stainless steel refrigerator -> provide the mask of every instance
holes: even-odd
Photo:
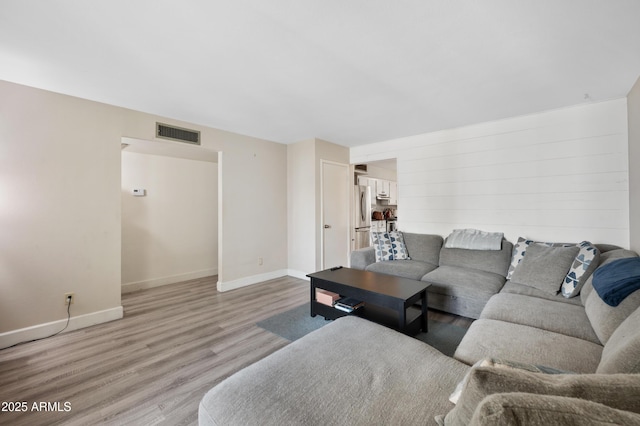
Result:
[[[369,186],[357,185],[355,188],[355,211],[356,215],[355,220],[355,250],[370,246],[371,214],[371,190]]]

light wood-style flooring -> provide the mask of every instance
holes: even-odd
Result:
[[[309,285],[307,281],[286,277],[223,293],[216,291],[216,276],[125,294],[122,298],[125,314],[121,320],[63,334],[44,340],[0,350],[0,402],[21,402],[27,402],[27,412],[0,412],[0,425],[84,425],[103,424],[126,425],[196,425],[198,403],[207,390],[228,376],[286,345],[288,341],[255,325],[259,321],[307,302],[309,298]],[[472,320],[436,312],[429,312],[430,318],[468,327]],[[57,411],[33,411],[34,403],[40,408],[39,402],[49,403],[48,409]]]

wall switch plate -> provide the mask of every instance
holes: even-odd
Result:
[[[146,194],[146,190],[144,189],[133,189],[132,193],[133,193],[134,196],[145,196]]]

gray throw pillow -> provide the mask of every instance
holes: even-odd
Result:
[[[602,404],[615,409],[636,412],[640,411],[637,400],[637,396],[640,391],[640,375],[628,374],[542,374],[522,370],[487,367],[472,368],[469,378],[455,407],[444,417],[444,424],[448,426],[468,426],[476,410],[484,398],[490,395],[516,392],[542,395],[577,398]]]
[[[535,288],[541,291],[555,295],[559,292],[561,286],[567,273],[579,251],[579,247],[548,247],[535,244],[531,244],[527,249],[521,262],[512,275],[511,280],[513,282]]]
[[[495,426],[522,425],[527,424],[536,425],[591,426],[640,425],[640,414],[612,408],[608,406],[579,398],[575,398],[521,393],[503,393],[491,395],[483,399],[474,413],[469,426]]]
[[[472,369],[479,367],[488,367],[512,369],[539,373],[552,374],[574,374],[576,373],[561,370],[545,366],[519,362],[510,360],[506,360],[494,358],[485,358],[476,362],[468,371],[462,380],[458,384],[448,399],[454,404],[457,404],[459,398],[469,379]]]

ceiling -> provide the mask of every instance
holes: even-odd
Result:
[[[640,75],[640,0],[457,0],[230,0],[91,0],[2,0],[0,7],[0,79],[284,143],[318,137],[347,147],[579,104],[624,97]]]

